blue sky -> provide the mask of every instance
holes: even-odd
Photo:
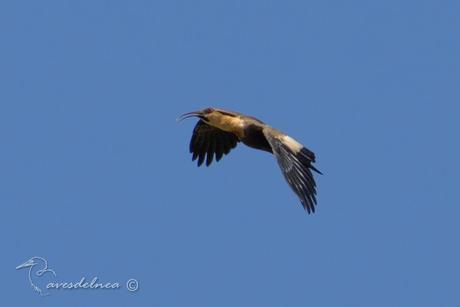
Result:
[[[0,5],[0,141],[1,230],[2,236],[1,275],[2,300],[12,306],[307,306],[458,306],[460,268],[458,179],[460,92],[460,5],[458,1],[53,1],[3,1]],[[252,115],[284,131],[316,152],[319,168],[326,175],[318,177],[318,213],[308,216],[285,182],[273,156],[241,146],[211,168],[196,168],[187,149],[195,121],[175,122],[179,114],[210,106],[226,108]],[[139,280],[139,290],[56,290],[46,297],[39,297],[28,284],[27,271],[14,268],[34,255],[44,257],[57,274],[57,281],[77,281],[83,277],[123,283],[131,277]]]

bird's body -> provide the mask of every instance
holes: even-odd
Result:
[[[240,113],[214,108],[207,108],[201,111],[192,112],[182,115],[180,119],[191,117],[196,117],[200,118],[194,129],[190,144],[190,151],[193,155],[192,160],[198,159],[198,166],[202,165],[205,160],[208,167],[215,157],[217,162],[240,142],[252,148],[265,151],[274,154],[285,177],[292,189],[297,194],[308,213],[315,211],[316,199],[316,185],[311,170],[321,173],[311,164],[315,162],[315,154],[289,136],[257,119]]]

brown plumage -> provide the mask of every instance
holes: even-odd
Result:
[[[214,108],[207,108],[203,110],[186,113],[181,116],[179,120],[191,117],[196,117],[200,118],[193,131],[189,147],[193,161],[198,159],[197,163],[200,167],[206,160],[206,166],[210,165],[214,159],[218,161],[232,150],[241,141],[247,146],[274,154],[285,178],[292,189],[298,196],[305,210],[309,213],[315,212],[316,198],[316,184],[311,170],[321,174],[312,164],[315,160],[315,154],[295,140],[282,132],[267,125],[258,119],[235,112]]]

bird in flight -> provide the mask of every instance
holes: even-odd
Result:
[[[195,116],[200,119],[195,126],[190,143],[189,149],[192,154],[192,161],[198,159],[197,163],[199,167],[206,161],[206,166],[210,165],[214,158],[218,161],[236,147],[237,143],[241,142],[250,147],[272,153],[276,158],[283,174],[289,185],[299,198],[304,208],[309,214],[315,212],[316,198],[316,185],[312,171],[323,174],[311,164],[315,162],[315,154],[291,137],[253,117],[239,113],[215,108],[207,108],[202,110],[186,113],[179,117],[178,121]]]

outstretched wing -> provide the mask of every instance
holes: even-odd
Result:
[[[221,130],[207,124],[202,119],[195,125],[189,147],[191,153],[193,154],[192,161],[198,159],[197,165],[201,167],[206,157],[206,166],[209,166],[212,162],[215,154],[216,161],[219,161],[222,157],[230,152],[237,144],[239,140],[235,134]]]
[[[313,153],[291,138],[271,128],[264,129],[264,134],[271,147],[285,178],[294,192],[295,192],[300,199],[305,210],[309,213],[315,212],[316,198],[316,184],[311,171],[312,169],[319,173],[321,173],[311,165],[315,158]]]

